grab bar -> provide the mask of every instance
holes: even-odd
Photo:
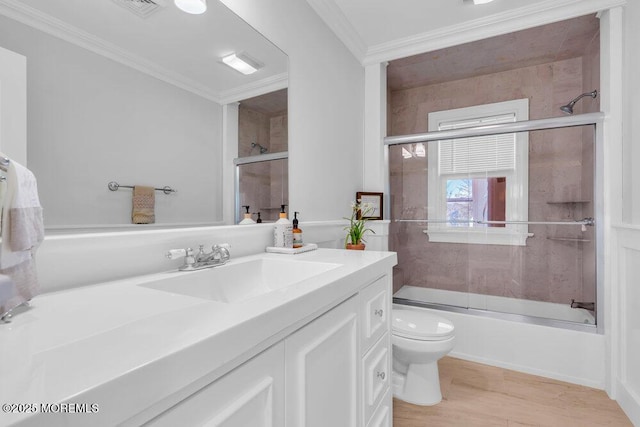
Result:
[[[564,221],[519,221],[515,220],[509,221],[472,220],[442,220],[436,219],[432,220],[426,219],[396,219],[395,222],[406,222],[429,223],[439,223],[462,224],[474,224],[485,225],[496,224],[507,225],[511,224],[530,225],[582,225],[582,231],[586,231],[586,226],[594,226],[595,222],[594,218],[587,217],[580,220]]]

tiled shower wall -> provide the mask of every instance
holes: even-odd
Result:
[[[263,162],[241,166],[240,171],[241,188],[240,205],[249,205],[251,212],[260,212],[262,220],[269,221],[275,221],[278,217],[279,205],[288,203],[288,195],[287,160],[278,160],[277,161]],[[288,117],[286,113],[270,116],[261,112],[245,108],[241,104],[239,108],[239,143],[238,152],[240,157],[254,156],[261,153],[258,147],[252,148],[251,144],[255,142],[268,149],[269,153],[287,151],[287,143],[288,139],[287,126]],[[253,215],[253,220],[257,219],[257,215]]]
[[[399,263],[394,273],[394,290],[406,285],[562,303],[569,303],[572,298],[582,301],[595,301],[595,246],[593,231],[581,232],[580,227],[529,225],[529,231],[535,236],[528,239],[525,247],[467,244],[429,243],[425,223],[395,223],[395,219],[427,219],[427,157],[403,158],[399,145],[390,149],[390,176],[392,211],[389,248],[398,252]],[[598,77],[597,69],[599,52],[593,47],[581,57],[445,83],[389,92],[389,136],[427,132],[429,112],[516,99],[529,98],[529,119],[562,116],[559,107],[583,92],[586,84],[591,92]],[[577,219],[593,215],[593,127],[529,132],[529,218],[532,222]],[[598,99],[584,98],[575,108],[576,113],[599,110]]]

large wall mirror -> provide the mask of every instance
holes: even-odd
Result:
[[[184,226],[222,224],[223,218],[223,105],[282,90],[287,87],[288,60],[285,54],[218,1],[208,1],[208,11],[199,15],[188,14],[178,9],[172,0],[0,0],[0,46],[27,57],[27,165],[36,175],[48,231],[102,227],[140,227],[132,224],[132,186],[171,187],[176,192],[155,191],[155,226]],[[228,67],[220,59],[233,52],[245,56],[259,71],[245,75]],[[120,184],[116,191],[107,187],[111,181]]]

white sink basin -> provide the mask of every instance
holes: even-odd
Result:
[[[193,272],[179,272],[171,273],[164,279],[140,285],[148,288],[210,300],[226,303],[238,303],[300,282],[316,275],[341,266],[341,264],[266,258],[260,258],[243,261],[232,261],[225,265]]]

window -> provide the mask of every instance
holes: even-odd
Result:
[[[446,223],[451,226],[464,227],[504,227],[506,224],[496,223],[487,223],[483,221],[505,221],[506,203],[506,177],[495,177],[497,178],[455,179],[446,179]]]
[[[431,242],[513,245],[524,246],[529,233],[526,224],[504,224],[509,221],[526,221],[528,217],[528,133],[517,133],[471,137],[431,142],[428,149],[428,214],[430,222],[426,231]],[[486,125],[528,120],[528,99],[517,100],[429,113],[429,131],[458,129]]]

